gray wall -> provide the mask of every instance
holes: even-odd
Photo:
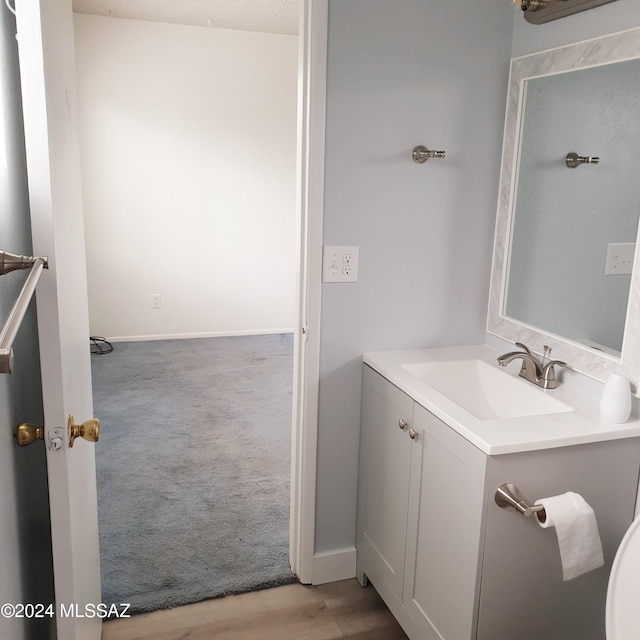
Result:
[[[12,375],[0,375],[0,603],[53,603],[53,584],[46,473],[45,452],[41,442],[19,450],[13,437],[16,424],[24,420],[41,426],[43,420],[35,315],[32,308],[14,344],[15,370]],[[30,232],[25,165],[14,18],[2,5],[0,9],[0,93],[5,121],[4,133],[7,149],[6,164],[0,157],[0,249],[23,254],[30,254]],[[49,620],[19,620],[0,617],[0,637],[13,640],[49,638]],[[0,277],[0,321],[4,321],[25,279],[24,273],[13,273]]]
[[[441,2],[418,0],[351,0],[330,2],[327,105],[324,243],[360,245],[359,283],[355,284],[324,284],[322,292],[321,365],[318,457],[316,552],[353,546],[355,531],[362,353],[367,351],[483,342],[513,15],[503,0]],[[417,143],[447,151],[447,158],[418,165],[411,160],[411,150]]]

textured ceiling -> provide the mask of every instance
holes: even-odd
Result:
[[[73,8],[74,12],[122,18],[239,30],[283,34],[296,35],[298,31],[298,0],[73,0]]]

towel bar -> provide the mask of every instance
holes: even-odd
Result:
[[[48,268],[47,258],[41,257],[31,257],[15,255],[4,251],[0,251],[0,276],[12,271],[30,269],[30,272],[15,303],[12,308],[6,321],[0,330],[0,373],[11,373],[13,368],[13,351],[12,346],[34,292],[43,269]]]

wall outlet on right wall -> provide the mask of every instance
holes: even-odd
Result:
[[[605,267],[605,275],[623,275],[632,273],[635,250],[635,243],[610,243],[607,247],[607,253]]]

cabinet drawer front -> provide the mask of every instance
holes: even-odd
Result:
[[[414,621],[424,632],[424,638],[443,638],[447,640],[468,640],[474,636],[478,592],[479,560],[481,556],[483,487],[486,461],[484,454],[423,408],[417,404],[414,411],[414,427],[418,433],[412,450],[409,515],[404,594],[404,605]]]
[[[405,553],[411,446],[411,441],[408,432],[411,427],[413,415],[413,400],[365,365],[364,374],[359,479],[357,536],[358,570],[366,574],[374,585],[384,583],[398,600],[402,599]],[[403,429],[400,425],[400,419],[407,423]]]

